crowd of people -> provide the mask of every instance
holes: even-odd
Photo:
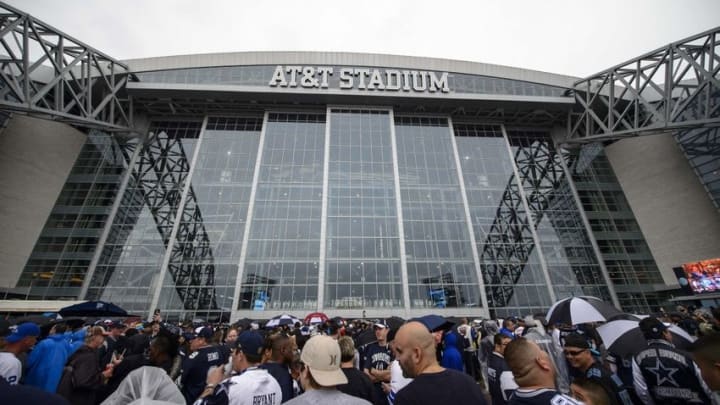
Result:
[[[499,405],[504,404],[717,404],[720,387],[720,309],[693,312],[683,307],[672,313],[661,312],[641,319],[638,326],[646,342],[636,352],[620,355],[607,350],[593,324],[569,325],[548,325],[543,316],[511,317],[500,320],[447,319],[433,314],[404,321],[399,319],[347,320],[336,318],[312,325],[298,323],[265,328],[259,323],[221,325],[191,323],[171,324],[157,318],[150,322],[125,324],[117,320],[103,320],[86,326],[56,321],[45,337],[37,324],[26,322],[11,326],[7,321],[0,321],[0,404],[26,404],[36,399],[44,404],[126,404],[159,403],[182,404],[314,405],[325,402],[340,405],[394,405],[454,403]],[[672,324],[699,338],[690,347],[678,348],[673,344]]]

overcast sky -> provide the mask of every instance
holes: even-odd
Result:
[[[423,0],[296,1],[272,0],[245,1],[241,0],[4,0],[9,4],[118,59],[201,53],[252,51],[340,51],[394,54],[456,59],[504,65],[584,77],[673,42],[720,25],[720,0],[499,0],[495,1]]]

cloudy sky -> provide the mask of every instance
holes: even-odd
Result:
[[[395,54],[457,59],[512,66],[584,77],[673,42],[720,25],[720,0],[434,0],[289,1],[281,0],[128,0],[116,1],[94,0],[3,0],[11,5],[118,59],[202,53],[252,51],[341,51]]]

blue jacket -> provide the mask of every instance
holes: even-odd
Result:
[[[49,392],[55,392],[63,371],[66,362],[70,354],[70,346],[63,334],[55,334],[48,337],[37,344],[29,355],[27,362],[28,371],[25,380],[25,384],[37,387]]]
[[[460,352],[457,347],[457,339],[456,335],[452,333],[445,334],[444,343],[445,348],[442,352],[442,358],[440,364],[442,367],[457,370],[463,373],[463,363],[462,356]]]

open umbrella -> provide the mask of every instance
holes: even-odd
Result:
[[[328,316],[323,313],[319,312],[315,312],[307,315],[304,319],[304,323],[307,325],[317,324],[326,322],[329,319]]]
[[[639,327],[639,322],[634,320],[617,319],[600,326],[596,329],[602,339],[605,346],[608,351],[619,356],[624,357],[632,355],[647,347],[647,342],[642,332]],[[691,336],[681,328],[675,325],[670,325],[669,328],[673,340],[673,344],[680,349],[686,349],[694,342],[695,338]]]
[[[266,323],[265,328],[274,328],[280,326],[286,325],[291,326],[300,321],[299,319],[287,314],[283,314],[272,318]]]
[[[574,325],[595,322],[605,322],[609,317],[622,313],[610,304],[596,297],[584,296],[579,297],[572,297],[563,299],[557,302],[549,309],[546,317],[549,324],[561,324]]]
[[[62,308],[58,313],[64,317],[71,316],[114,317],[124,317],[128,316],[127,311],[112,303],[101,301],[88,301],[81,303]]]

